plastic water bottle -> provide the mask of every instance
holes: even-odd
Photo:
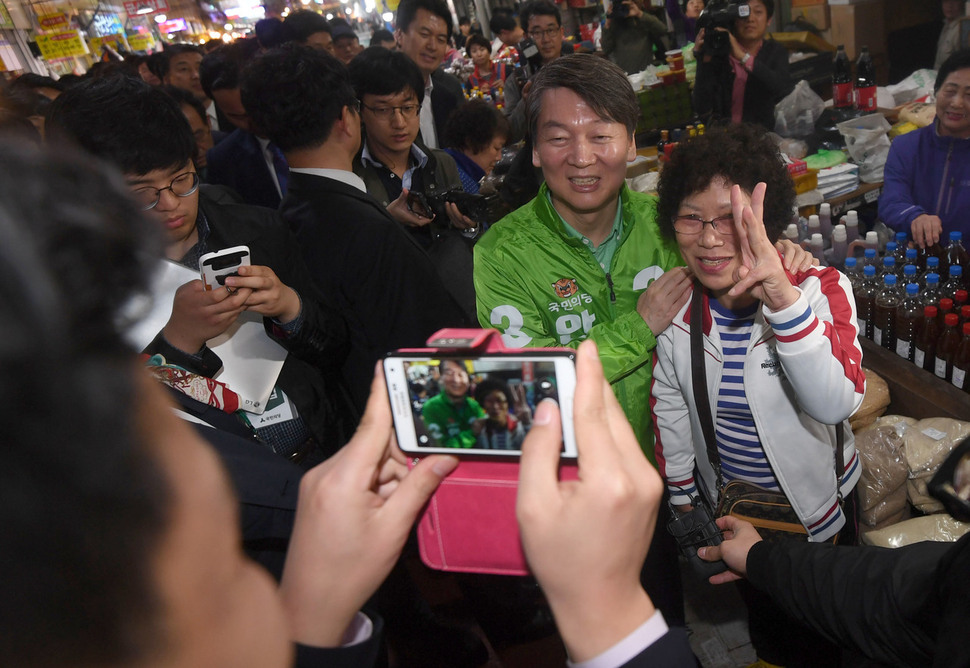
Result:
[[[922,292],[922,297],[924,305],[929,305],[938,306],[942,297],[939,284],[940,276],[935,273],[929,273],[924,276],[924,286]]]
[[[847,239],[848,243],[850,244],[860,238],[859,229],[858,213],[854,210],[850,210],[844,217],[845,225],[846,225]]]
[[[848,247],[846,239],[845,225],[836,225],[831,234],[831,248],[826,251],[829,266],[842,267],[846,259]]]
[[[831,207],[829,203],[823,202],[819,207],[819,212],[820,230],[826,243],[830,239],[833,227],[831,213]]]
[[[865,335],[868,339],[873,339],[874,331],[874,315],[875,299],[879,291],[879,286],[876,280],[876,267],[872,265],[866,265],[863,270],[863,279],[855,293],[857,312],[857,319],[860,333]]]
[[[820,233],[817,232],[812,234],[809,245],[809,249],[812,254],[819,262],[821,266],[826,266],[826,263],[824,253],[824,242]]]
[[[860,266],[857,259],[853,257],[847,257],[844,262],[844,273],[850,282],[854,294],[857,288],[863,279]]]
[[[888,274],[883,277],[883,287],[876,297],[874,307],[874,322],[873,339],[876,344],[891,350],[895,350],[895,330],[896,312],[902,300],[897,287],[897,277],[893,274]]]
[[[919,286],[914,283],[906,284],[906,295],[898,307],[896,313],[895,328],[896,344],[895,348],[897,355],[911,362],[915,360],[915,347],[923,312],[923,305],[919,298]]]

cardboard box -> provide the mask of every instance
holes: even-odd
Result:
[[[872,56],[887,54],[885,20],[885,6],[882,0],[870,0],[860,4],[830,6],[831,42],[836,45],[843,44],[849,58],[854,61],[858,56],[862,46],[868,46]]]

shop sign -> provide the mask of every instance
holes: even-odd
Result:
[[[124,9],[129,16],[148,13],[165,12],[169,12],[169,6],[167,0],[129,0],[124,3]]]
[[[108,45],[116,51],[128,51],[128,46],[122,34],[114,34],[101,37],[97,37],[89,38],[88,42],[91,52],[95,54],[100,54],[102,45]]]
[[[15,26],[11,17],[6,7],[3,2],[0,2],[0,29],[14,29]]]
[[[74,56],[82,56],[88,53],[86,44],[78,31],[74,30],[35,36],[35,40],[44,60],[54,60]]]
[[[49,14],[39,15],[38,20],[39,25],[45,30],[53,30],[60,27],[65,27],[69,26],[68,17],[63,13],[58,12]]]
[[[137,34],[128,34],[127,41],[131,51],[146,51],[154,46],[154,41],[151,35],[147,33],[141,33]]]

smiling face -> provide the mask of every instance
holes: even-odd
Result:
[[[404,116],[403,110],[396,110],[388,117],[384,117],[372,110],[411,105],[418,105],[416,94],[408,87],[403,91],[390,95],[363,94],[362,99],[361,117],[366,130],[367,143],[370,150],[379,154],[395,155],[408,152],[416,138],[420,129],[420,115],[416,113],[409,117]]]
[[[743,42],[756,42],[764,38],[768,25],[769,18],[766,6],[759,0],[749,0],[748,5],[750,12],[749,17],[736,20],[734,32],[736,37]]]
[[[701,232],[697,234],[675,234],[682,255],[688,268],[695,277],[719,299],[723,298],[735,283],[736,273],[741,265],[741,253],[733,223],[729,220],[732,215],[731,196],[731,183],[722,178],[716,178],[705,190],[688,195],[681,203],[677,216],[695,216],[706,221],[725,217],[729,219],[717,221],[717,230],[710,224],[704,224]],[[750,204],[750,193],[742,191],[745,204]]]
[[[939,121],[938,129],[940,135],[961,138],[970,138],[970,69],[965,68],[950,73],[937,93],[936,106],[936,114]]]
[[[604,119],[578,94],[568,88],[553,88],[544,92],[536,129],[533,164],[541,168],[552,197],[553,206],[568,223],[585,234],[593,229],[611,227],[615,216],[618,194],[624,182],[627,162],[634,159],[637,150],[632,135],[623,124]]]
[[[198,241],[196,222],[198,213],[199,189],[185,197],[176,196],[170,189],[161,191],[157,204],[151,209],[145,211],[145,215],[153,219],[164,228],[168,241],[167,255],[171,259],[178,260]],[[147,188],[163,189],[169,188],[175,178],[195,171],[194,165],[190,163],[175,169],[158,169],[142,175],[126,174],[126,180],[133,192]]]
[[[396,34],[396,38],[402,51],[417,64],[426,81],[430,76],[440,65],[447,51],[448,43],[448,31],[446,22],[443,18],[423,8],[419,8],[406,31],[398,30]]]
[[[503,427],[507,426],[509,402],[503,390],[495,389],[483,398],[482,405],[488,416],[491,421]]]
[[[441,377],[445,395],[450,399],[454,401],[462,400],[466,397],[470,383],[468,374],[464,367],[460,363],[450,360],[446,360],[442,362]]]

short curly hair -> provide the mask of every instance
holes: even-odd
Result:
[[[672,153],[669,161],[662,170],[658,186],[658,223],[665,237],[675,238],[673,220],[685,198],[705,190],[715,181],[722,178],[729,183],[738,185],[750,194],[758,182],[765,182],[767,186],[764,210],[764,222],[768,238],[774,243],[791,221],[795,199],[794,185],[777,147],[761,127],[749,124],[732,124],[712,128],[705,134],[680,143]]]
[[[476,154],[487,148],[496,137],[501,137],[507,140],[510,134],[509,123],[501,112],[483,100],[472,100],[454,110],[449,117],[444,130],[445,146]]]

